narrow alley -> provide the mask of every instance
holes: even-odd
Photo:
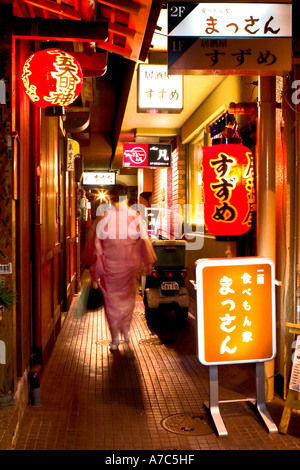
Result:
[[[74,298],[71,308],[63,323],[63,327],[41,380],[41,405],[28,407],[15,443],[15,450],[130,450],[134,451],[149,450],[187,451],[210,450],[300,450],[300,415],[293,415],[286,435],[269,433],[257,412],[244,401],[231,402],[220,405],[221,414],[229,435],[219,438],[203,405],[209,395],[208,368],[200,364],[196,354],[196,319],[189,313],[187,327],[179,330],[170,314],[163,318],[159,330],[151,331],[146,323],[142,299],[138,294],[136,303],[131,334],[131,349],[122,343],[118,351],[109,352],[109,334],[103,309],[88,312],[81,318],[75,318],[77,297]],[[255,395],[255,374],[252,364],[222,366],[219,372],[220,400],[235,400]],[[284,402],[278,397],[266,406],[276,425],[280,422]]]

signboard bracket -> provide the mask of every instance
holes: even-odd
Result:
[[[218,384],[218,366],[216,365],[209,366],[209,403],[204,403],[204,405],[210,414],[216,428],[219,437],[226,436],[228,435],[228,433],[220,413],[219,404],[226,403],[230,403],[244,401],[248,402],[252,405],[256,405],[257,410],[267,427],[270,433],[277,433],[278,431],[277,427],[273,421],[266,408],[265,400],[264,371],[264,362],[256,362],[256,400],[251,398],[219,401]]]

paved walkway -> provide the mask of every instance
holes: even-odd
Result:
[[[16,442],[15,450],[132,450],[190,451],[203,450],[300,450],[300,415],[293,414],[287,435],[270,434],[257,413],[244,401],[220,405],[223,420],[228,432],[226,437],[219,438],[203,405],[208,399],[208,368],[199,363],[196,354],[196,333],[194,316],[189,315],[188,324],[182,331],[176,328],[174,319],[169,317],[162,320],[160,331],[151,331],[145,320],[142,299],[138,295],[135,309],[131,334],[132,350],[128,350],[125,344],[120,345],[119,352],[109,352],[109,335],[103,310],[89,311],[81,320],[74,317],[75,298],[41,380],[41,406],[27,408]],[[255,379],[253,364],[234,366],[219,367],[220,400],[254,396]],[[277,398],[266,405],[275,423],[279,425],[283,404],[281,400]]]

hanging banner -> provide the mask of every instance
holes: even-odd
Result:
[[[67,171],[74,171],[74,160],[79,154],[80,156],[80,150],[79,143],[73,139],[68,138],[67,141]]]
[[[209,74],[213,73],[246,75],[251,74],[270,75],[281,74],[291,70],[292,50],[292,4],[268,3],[202,3],[168,2],[168,74]]]
[[[159,168],[170,167],[171,163],[171,145],[167,144],[129,143],[124,143],[123,150],[123,167],[141,167]]]
[[[274,358],[276,351],[275,284],[275,268],[272,260],[260,257],[240,258],[203,259],[196,262],[197,303],[198,335],[198,352],[200,362],[205,365],[211,365],[269,361]]]

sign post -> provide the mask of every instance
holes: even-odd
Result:
[[[264,363],[273,359],[276,353],[275,326],[275,291],[274,264],[272,260],[263,257],[227,258],[197,260],[196,267],[198,330],[198,356],[201,363],[209,367],[209,378],[210,392],[208,408],[220,436],[228,435],[220,413],[219,404],[218,392],[218,365],[229,364],[256,363],[256,399],[228,400],[224,402],[239,401],[246,401],[256,404],[257,410],[271,433],[277,432],[277,428],[268,413],[265,403],[264,370]]]

